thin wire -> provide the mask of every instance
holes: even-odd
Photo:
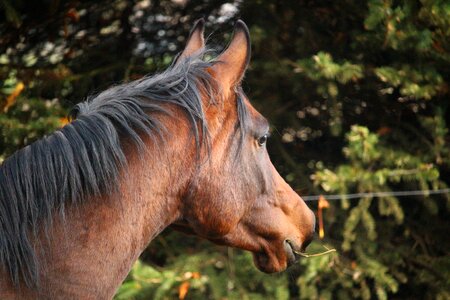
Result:
[[[394,196],[398,197],[411,196],[426,195],[424,196],[435,194],[446,194],[450,193],[450,187],[445,189],[431,190],[421,190],[401,191],[373,192],[365,193],[343,194],[323,195],[327,200],[351,199],[366,197],[385,197]],[[312,195],[310,196],[302,196],[303,201],[318,201],[321,195]]]

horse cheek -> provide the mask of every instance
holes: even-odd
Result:
[[[196,214],[194,218],[190,220],[190,224],[198,235],[202,236],[206,238],[216,238],[224,236],[228,234],[232,229],[236,227],[239,222],[239,218],[236,217],[235,213],[223,212],[219,213],[218,211],[203,210],[202,212]]]
[[[201,197],[189,202],[189,211],[188,209],[185,216],[190,226],[195,232],[199,236],[207,238],[216,238],[221,237],[227,234],[237,226],[245,212],[244,208],[239,205],[230,205],[230,199],[226,199],[223,197],[214,197],[212,202],[210,197],[205,198]]]

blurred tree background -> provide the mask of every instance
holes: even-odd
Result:
[[[449,88],[450,66],[450,2],[441,0],[295,1],[260,0],[256,1],[124,1],[0,0],[0,161],[21,147],[66,124],[67,109],[89,96],[119,82],[132,80],[165,68],[182,48],[193,21],[201,16],[206,18],[210,44],[219,49],[225,45],[236,19],[241,17],[250,27],[253,48],[252,61],[243,87],[255,106],[271,121],[273,134],[268,145],[272,160],[290,184],[302,195],[339,194],[366,192],[444,189],[450,184]],[[337,248],[338,254],[305,259],[285,273],[268,275],[255,270],[250,253],[222,247],[168,230],[152,242],[117,293],[117,299],[444,299],[450,299],[450,196],[444,194],[403,197],[370,197],[330,201],[329,209],[323,210],[325,237],[309,246],[312,252],[321,250],[321,245]],[[309,202],[310,207],[317,212],[317,202]]]

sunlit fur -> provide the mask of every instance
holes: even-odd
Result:
[[[224,245],[252,251],[257,268],[266,273],[281,272],[299,259],[294,253],[304,250],[312,238],[315,220],[313,213],[278,173],[271,162],[265,145],[257,142],[270,131],[268,121],[253,107],[240,86],[250,59],[250,39],[248,29],[242,21],[237,21],[230,45],[213,61],[204,60],[203,21],[198,21],[180,58],[164,73],[127,84],[114,87],[75,107],[72,122],[53,134],[21,150],[6,160],[0,169],[0,299],[110,299],[148,243],[169,226]]]
[[[127,165],[127,159],[123,149],[123,136],[137,147],[139,152],[146,151],[141,135],[148,135],[157,143],[163,143],[165,126],[152,116],[158,114],[171,114],[166,105],[172,104],[182,109],[191,124],[192,133],[199,148],[207,143],[208,131],[201,100],[201,93],[210,94],[210,101],[215,101],[211,96],[216,94],[216,82],[206,70],[215,62],[202,60],[204,51],[170,67],[163,73],[111,88],[90,99],[75,106],[71,113],[74,121],[52,134],[20,150],[4,161],[0,168],[0,264],[6,268],[15,284],[23,280],[27,286],[36,286],[38,282],[38,264],[31,240],[35,238],[41,228],[50,226],[56,211],[64,218],[65,206],[74,203],[82,203],[94,195],[102,195],[114,192],[118,184],[119,171]],[[241,111],[240,117],[245,117],[244,106],[240,105]]]

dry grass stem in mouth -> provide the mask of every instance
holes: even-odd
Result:
[[[312,257],[316,257],[321,256],[334,252],[336,252],[336,249],[330,249],[325,246],[323,246],[323,247],[328,250],[320,253],[312,254],[310,254],[294,250],[294,253],[303,257],[309,258]]]

